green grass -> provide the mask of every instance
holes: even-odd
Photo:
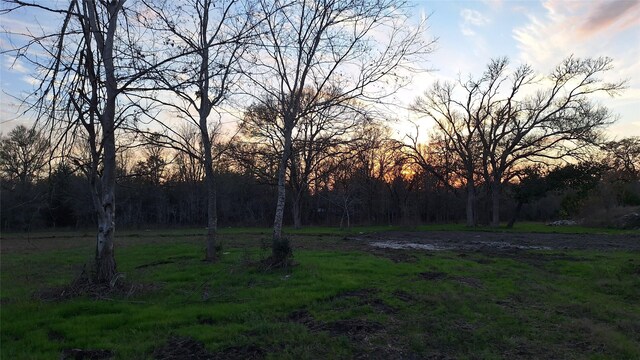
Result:
[[[226,249],[221,262],[214,265],[203,263],[201,246],[182,237],[166,237],[153,244],[131,244],[117,251],[118,266],[130,282],[157,285],[152,291],[100,300],[81,298],[56,302],[33,300],[32,292],[45,287],[68,283],[91,256],[88,246],[44,252],[29,249],[1,254],[1,359],[58,359],[62,350],[73,348],[114,350],[117,359],[146,359],[172,335],[188,336],[204,343],[208,351],[217,352],[233,346],[256,345],[272,359],[351,358],[358,354],[382,358],[391,349],[408,357],[502,358],[639,359],[640,352],[640,254],[631,252],[549,251],[523,252],[513,256],[488,256],[477,253],[461,255],[455,252],[419,253],[416,262],[395,263],[386,258],[356,251],[299,250],[294,253],[299,265],[288,271],[262,272],[247,263],[264,255],[260,247]],[[314,330],[289,320],[290,313],[305,309],[318,324],[334,324],[355,319],[382,324],[383,329],[372,332],[365,337],[353,338],[326,327]],[[347,296],[356,289],[366,296]],[[138,268],[160,260],[168,263]]]
[[[603,228],[579,226],[549,226],[544,223],[534,222],[520,222],[515,224],[513,228],[506,228],[506,223],[497,228],[486,226],[468,227],[463,224],[434,224],[410,226],[381,225],[371,226],[355,226],[348,228],[312,226],[308,226],[298,229],[290,227],[284,227],[284,233],[292,235],[310,236],[327,235],[344,236],[387,231],[469,231],[492,232],[537,233],[586,234],[640,234],[640,230],[632,230],[609,228]],[[206,228],[173,228],[169,229],[157,228],[147,229],[128,229],[118,230],[118,237],[181,237],[202,236],[206,234]],[[68,238],[94,236],[95,229],[82,229],[80,230],[36,231],[31,233],[17,232],[2,233],[2,238]],[[251,235],[270,236],[272,228],[254,227],[221,227],[218,232],[223,235]]]

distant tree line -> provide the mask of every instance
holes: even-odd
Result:
[[[415,225],[425,223],[465,222],[466,192],[464,181],[455,175],[454,169],[459,166],[443,151],[438,142],[426,143],[415,147],[391,138],[389,129],[378,125],[368,124],[353,134],[352,142],[342,142],[343,151],[328,150],[332,156],[313,168],[302,191],[296,178],[289,176],[287,190],[290,194],[284,221],[289,226],[321,225],[347,227],[355,225]],[[502,221],[548,221],[562,219],[584,219],[588,225],[617,226],[623,208],[640,207],[640,138],[628,138],[606,143],[602,148],[593,148],[589,158],[579,162],[548,165],[531,164],[521,169],[505,187],[502,196]],[[45,228],[85,228],[95,226],[97,222],[86,176],[71,164],[60,161],[49,164],[47,140],[33,130],[18,126],[0,140],[0,164],[2,172],[2,231],[26,231]],[[137,150],[123,150],[119,155],[121,165],[117,170],[116,192],[120,200],[116,212],[121,228],[157,228],[173,226],[207,226],[205,173],[200,163],[191,162],[185,154],[148,143]],[[219,225],[223,227],[248,226],[270,227],[274,214],[273,204],[277,195],[272,161],[254,155],[258,150],[253,142],[243,141],[237,150],[225,152],[216,168]],[[477,182],[477,222],[482,225],[491,223],[491,188],[482,182]],[[428,158],[432,168],[425,170],[421,162]]]

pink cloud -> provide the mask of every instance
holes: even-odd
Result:
[[[579,31],[582,35],[587,37],[593,34],[609,29],[616,31],[624,30],[640,24],[640,1],[632,0],[619,0],[617,1],[611,1],[593,2],[594,6],[590,8],[586,19],[580,26]]]
[[[513,30],[513,35],[518,44],[522,61],[537,65],[548,65],[541,68],[547,68],[563,57],[573,54],[580,56],[608,55],[627,63],[636,63],[637,59],[628,59],[633,53],[637,53],[639,34],[637,30],[640,25],[640,0],[590,1],[580,1],[548,0],[543,3],[544,14],[528,14],[528,23]],[[637,40],[625,47],[625,53],[620,54],[616,53],[614,44],[619,44],[622,38]]]

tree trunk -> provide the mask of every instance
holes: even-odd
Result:
[[[208,120],[213,104],[209,98],[209,83],[210,79],[209,66],[209,48],[207,44],[207,38],[206,34],[208,26],[208,9],[212,2],[205,2],[200,27],[201,34],[200,37],[200,46],[202,46],[199,80],[198,80],[200,95],[199,124],[204,154],[204,160],[205,178],[207,193],[207,229],[206,244],[205,261],[213,262],[218,259],[218,252],[221,250],[217,243],[217,202],[216,183],[214,169],[212,149],[212,140],[209,133]]]
[[[115,179],[116,157],[115,138],[114,133],[113,122],[109,123],[109,118],[113,119],[115,116],[115,102],[107,101],[103,120],[104,136],[103,142],[104,146],[103,153],[103,170],[102,177],[98,178],[97,172],[93,174],[93,180],[94,202],[97,210],[98,224],[98,232],[96,242],[96,257],[95,261],[96,271],[96,281],[99,283],[111,283],[117,272],[114,254],[115,212]]]
[[[216,261],[218,257],[220,248],[217,244],[217,199],[215,175],[213,165],[212,145],[207,126],[207,119],[210,107],[206,98],[202,103],[200,118],[200,127],[204,156],[205,179],[207,192],[207,226],[206,245],[205,260],[211,262]]]
[[[475,214],[475,206],[476,196],[475,187],[472,179],[467,179],[467,186],[466,184],[467,191],[466,214],[466,226],[471,227],[475,227],[476,223]]]
[[[345,198],[344,205],[345,212],[346,216],[347,224],[347,229],[350,229],[350,216],[349,212],[348,199]]]
[[[523,202],[522,201],[518,201],[517,205],[512,216],[507,225],[507,229],[508,228],[512,229],[516,221],[523,206]]]
[[[301,191],[297,191],[299,192],[294,196],[292,203],[292,213],[294,225],[295,230],[296,229],[301,229],[302,227],[301,216]]]
[[[211,163],[208,163],[205,178],[208,194],[207,213],[207,227],[206,248],[205,261],[213,262],[218,259],[219,246],[217,244],[217,196],[215,180],[215,175],[211,165]],[[210,154],[207,162],[212,161]]]
[[[285,184],[285,173],[286,155],[287,151],[285,150],[283,153],[278,171],[277,196],[277,200],[274,220],[273,231],[273,239],[274,241],[282,239],[282,227],[286,193]]]
[[[95,266],[96,274],[96,282],[101,283],[111,283],[117,272],[114,251],[114,234],[115,228],[113,218],[113,212],[109,211],[105,211],[99,215],[98,222],[98,230],[96,248]]]
[[[494,227],[499,227],[500,223],[500,183],[494,180],[491,184],[492,211],[492,215],[491,226]]]
[[[115,33],[117,26],[117,16],[124,2],[112,1],[107,6],[109,17],[106,33],[104,37],[92,10],[88,11],[90,25],[101,53],[104,66],[106,98],[103,112],[99,118],[103,133],[103,169],[102,176],[98,179],[96,158],[94,164],[96,170],[92,175],[94,199],[98,216],[98,232],[96,242],[96,282],[101,283],[108,283],[113,285],[113,280],[117,273],[114,251],[115,221],[115,190],[116,168],[115,126],[116,108],[116,99],[118,92],[117,80],[115,74],[113,51]],[[87,1],[90,9],[94,9],[95,5],[94,1]],[[94,89],[94,96],[97,95],[97,89]]]
[[[291,138],[293,121],[285,119],[285,130],[284,135],[285,139],[283,151],[278,170],[277,197],[277,201],[274,220],[273,230],[272,249],[271,264],[275,266],[287,265],[288,259],[292,256],[289,242],[287,238],[282,236],[282,230],[284,211],[286,196],[285,180],[288,160],[291,154],[292,139]]]

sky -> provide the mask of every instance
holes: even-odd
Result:
[[[414,75],[411,85],[400,93],[400,101],[405,108],[437,79],[454,80],[460,75],[465,77],[469,74],[481,74],[486,65],[492,58],[507,56],[514,66],[527,62],[539,73],[547,73],[564,58],[570,55],[581,57],[609,56],[614,59],[614,69],[607,80],[627,79],[627,89],[619,96],[613,99],[605,96],[596,99],[620,117],[608,130],[609,137],[616,138],[640,135],[640,0],[576,0],[518,1],[500,0],[448,1],[415,0],[415,19],[428,16],[429,28],[425,38],[438,37],[436,49],[424,66],[432,71]],[[13,97],[29,89],[33,83],[29,67],[23,62],[16,62],[8,54],[0,54],[0,132],[6,133],[17,124],[29,124],[29,120],[16,116],[17,102]],[[0,24],[4,29],[13,30],[22,28],[26,25],[55,26],[38,15],[27,12],[4,14],[0,19]],[[412,127],[407,125],[409,120],[416,121],[427,131],[431,125],[408,112],[398,111],[399,121],[393,125],[400,137]],[[0,52],[8,49],[10,45],[6,35],[0,34]],[[63,0],[48,0],[52,4],[64,4]]]
[[[596,98],[618,116],[620,120],[608,129],[609,137],[616,138],[640,135],[640,0],[579,0],[517,1],[501,0],[445,1],[417,0],[416,5],[422,16],[428,15],[430,26],[429,32],[439,40],[436,50],[430,57],[430,65],[435,71],[415,77],[412,86],[407,93],[421,93],[436,79],[456,80],[459,75],[465,77],[469,74],[481,74],[485,66],[492,58],[507,56],[513,66],[525,63],[530,64],[538,73],[547,74],[566,56],[589,57],[607,56],[613,58],[614,69],[608,76],[611,81],[626,79],[628,88],[617,99],[606,96]]]

